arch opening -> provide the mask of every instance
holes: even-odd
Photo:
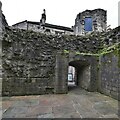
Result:
[[[75,88],[79,88],[77,87],[82,88],[88,90],[89,90],[90,86],[91,72],[91,68],[90,64],[86,61],[76,60],[77,61],[73,61],[69,62],[68,73],[68,91],[70,91]]]
[[[75,74],[75,67],[71,66],[69,66],[68,69],[68,86],[76,86],[76,82],[75,79],[76,81]]]

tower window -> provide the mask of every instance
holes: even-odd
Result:
[[[92,18],[90,16],[89,18],[85,18],[85,26],[84,27],[85,31],[92,31]]]

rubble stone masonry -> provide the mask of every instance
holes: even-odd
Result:
[[[119,69],[118,65],[120,60],[119,53],[119,33],[120,29],[119,27],[111,31],[107,32],[97,33],[97,32],[86,36],[62,35],[64,36],[58,35],[48,35],[31,31],[22,30],[18,29],[12,29],[7,27],[3,35],[2,46],[2,58],[3,64],[2,62],[3,70],[3,86],[2,91],[3,95],[25,95],[36,94],[59,93],[67,93],[67,81],[66,83],[68,65],[72,61],[84,61],[80,63],[82,66],[86,66],[87,61],[91,67],[84,67],[85,73],[83,75],[90,75],[87,77],[82,77],[86,79],[90,78],[91,81],[86,80],[80,83],[82,87],[90,91],[99,91],[103,93],[111,96],[117,99],[118,89],[118,78],[119,80],[118,73]],[[93,70],[88,74],[85,72],[91,69]],[[70,57],[72,52],[74,57]],[[89,82],[91,83],[89,87]],[[96,67],[98,68],[96,71]]]
[[[2,62],[0,58],[0,69],[2,72],[2,76],[0,71],[0,75],[3,80],[2,83],[2,96],[25,95],[47,94],[60,93],[67,93],[68,91],[67,79],[68,71],[68,65],[75,67],[77,73],[78,81],[78,85],[83,88],[89,91],[97,91],[103,93],[112,97],[116,99],[119,99],[120,73],[120,26],[108,32],[104,31],[100,32],[96,31],[92,32],[84,36],[66,35],[49,35],[32,31],[30,30],[14,29],[10,27],[4,26],[5,30],[2,31],[3,26],[1,11],[0,12],[0,41],[2,46],[0,46],[0,53],[2,60]]]

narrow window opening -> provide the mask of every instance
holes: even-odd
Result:
[[[84,27],[85,31],[92,31],[92,18],[90,17],[86,18],[85,19],[85,23]]]

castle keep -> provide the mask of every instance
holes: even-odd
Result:
[[[106,31],[106,16],[106,12],[102,10],[98,10],[94,18],[89,12],[85,13],[86,18],[84,20],[85,23],[81,25],[82,15],[77,15],[78,23],[76,19],[75,28],[77,32],[74,34],[80,34],[84,33],[83,26],[85,29],[85,31],[90,31],[90,33],[84,36],[71,34],[45,34],[40,32],[36,32],[36,29],[43,29],[43,27],[46,27],[45,30],[48,29],[45,25],[49,25],[44,21],[40,21],[45,23],[43,24],[40,23],[34,24],[31,22],[26,21],[17,24],[12,27],[6,26],[3,33],[2,44],[2,95],[5,96],[22,95],[51,94],[64,93],[68,93],[68,67],[72,65],[75,69],[76,83],[77,86],[90,91],[96,91],[112,97],[119,100],[120,72],[120,27],[115,28],[110,31]],[[85,24],[87,23],[91,23],[91,16],[96,22],[97,26],[92,25],[92,29],[91,26],[91,24],[87,26]],[[97,16],[100,11],[102,18],[100,18]],[[64,30],[60,26],[54,26]],[[32,26],[30,30],[28,23]],[[0,25],[4,25],[1,20]],[[64,28],[66,30],[67,32],[68,28]],[[77,26],[78,26],[80,31],[79,32]],[[93,31],[91,34],[91,30]]]

